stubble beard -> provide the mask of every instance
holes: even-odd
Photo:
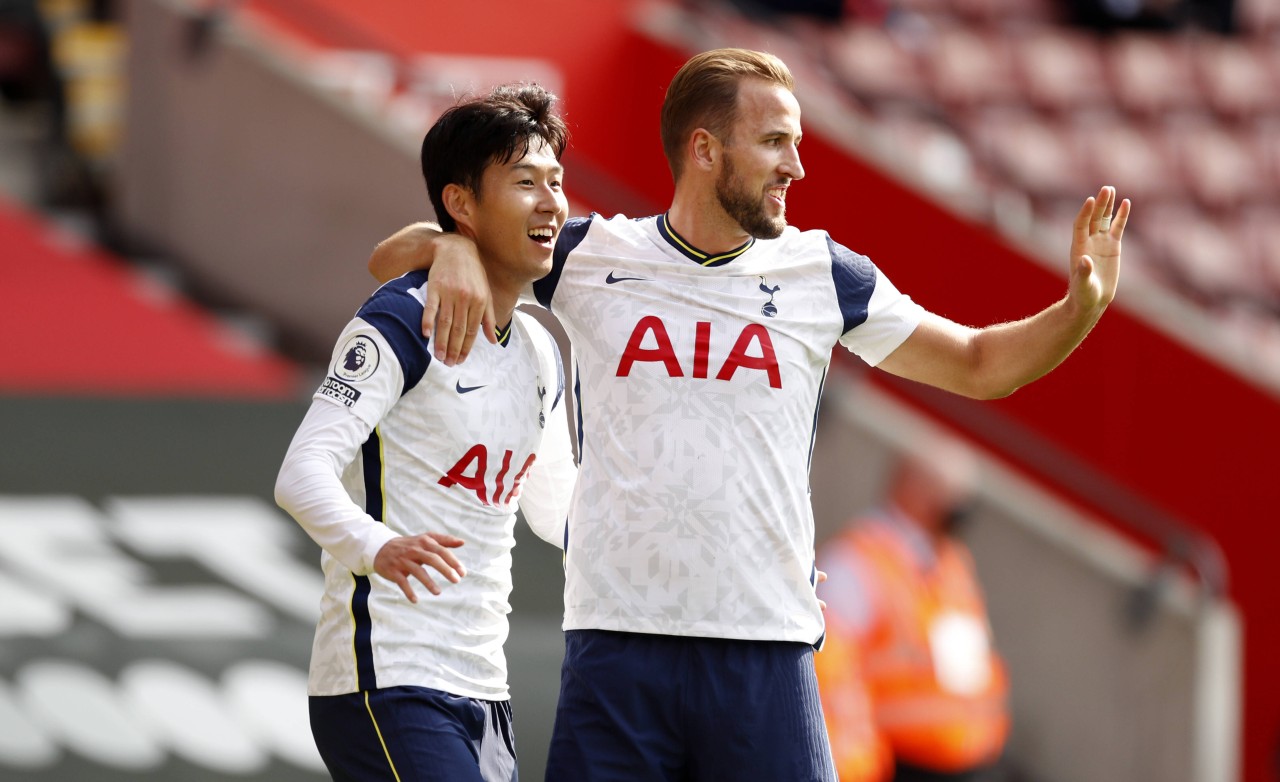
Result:
[[[727,156],[716,182],[716,193],[719,204],[730,217],[734,219],[745,232],[757,239],[774,239],[780,237],[786,227],[785,208],[783,214],[775,218],[767,214],[760,195],[750,193],[740,180],[731,159]]]

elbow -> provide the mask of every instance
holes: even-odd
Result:
[[[277,476],[274,488],[274,499],[278,507],[292,515],[292,509],[295,505],[296,498],[294,491],[296,483],[290,478],[291,470],[290,460],[286,459]]]
[[[385,242],[380,242],[375,247],[371,254],[367,263],[367,271],[380,283],[388,281],[384,278],[386,264],[384,260],[385,252],[384,246]]]
[[[970,393],[964,394],[968,397],[979,401],[989,401],[1007,398],[1021,387],[1017,385],[1001,384],[991,384],[979,387],[972,389]]]
[[[291,497],[287,489],[285,481],[278,475],[274,488],[274,499],[278,507],[288,512],[291,504]]]

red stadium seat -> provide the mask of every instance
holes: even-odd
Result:
[[[1127,33],[1112,38],[1106,49],[1110,78],[1120,106],[1136,115],[1151,116],[1165,112],[1205,107],[1208,103],[1198,88],[1188,41],[1181,37],[1151,34]]]
[[[1193,50],[1196,70],[1209,105],[1226,119],[1234,120],[1245,119],[1258,115],[1280,112],[1280,74],[1274,73],[1268,59],[1269,47],[1234,39],[1205,37],[1198,40]]]
[[[876,115],[873,122],[874,131],[883,142],[881,146],[896,168],[907,171],[909,177],[924,185],[929,190],[952,197],[975,197],[983,184],[968,144],[949,127],[936,119],[916,111],[885,111]]]
[[[836,76],[858,99],[871,104],[906,102],[924,104],[931,100],[927,85],[914,55],[897,42],[885,28],[871,25],[847,24],[828,40],[830,65]]]
[[[1236,226],[1204,216],[1200,210],[1189,204],[1177,205],[1157,205],[1143,211],[1144,235],[1150,239],[1160,255],[1173,279],[1187,295],[1204,303],[1213,305],[1231,301],[1256,300],[1266,288],[1266,280]]]
[[[1276,308],[1280,310],[1280,202],[1274,202],[1247,211],[1241,222],[1241,231],[1247,250],[1253,257],[1260,274],[1267,284],[1270,297]]]
[[[1101,46],[1097,38],[1089,34],[1055,27],[1045,27],[1014,38],[1016,61],[1029,100],[1039,108],[1059,113],[1110,105],[1115,99],[1110,87]]]
[[[1012,184],[1024,190],[1038,204],[1061,198],[1082,198],[1094,188],[1094,182],[1078,150],[1058,123],[1045,121],[1033,112],[1018,108],[996,108],[977,113],[968,124],[969,138],[981,161],[1006,178]]]
[[[1122,114],[1099,112],[1075,116],[1070,127],[1090,176],[1099,184],[1113,184],[1121,196],[1145,205],[1164,200],[1179,200],[1186,197],[1186,186],[1179,169],[1166,151],[1163,139],[1152,134],[1145,125],[1134,122]]]
[[[935,97],[947,110],[964,111],[993,105],[1021,103],[1023,98],[1019,83],[1015,76],[1013,51],[1008,38],[1002,34],[980,33],[966,27],[940,30],[929,55],[929,71]]]
[[[1191,192],[1202,205],[1211,210],[1222,212],[1265,198],[1270,190],[1265,169],[1255,157],[1241,136],[1215,121],[1198,119],[1175,119],[1168,122],[1164,132],[1170,150],[1184,174]]]

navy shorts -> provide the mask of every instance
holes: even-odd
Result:
[[[749,641],[638,634],[593,630],[567,631],[560,693],[545,782],[689,782],[733,780],[737,782],[832,782],[836,780],[814,672],[812,645],[800,643]]]
[[[477,700],[423,687],[393,687],[337,696],[313,696],[309,698],[310,724],[319,752],[334,782],[517,782],[515,746],[509,702]]]

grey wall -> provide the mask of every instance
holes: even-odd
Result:
[[[414,146],[391,138],[320,90],[303,86],[229,32],[196,52],[188,48],[189,23],[160,2],[134,2],[127,17],[130,46],[125,134],[114,178],[118,220],[130,235],[172,257],[208,294],[267,316],[311,358],[327,359],[333,338],[375,286],[365,267],[374,244],[400,227],[432,216]]]

